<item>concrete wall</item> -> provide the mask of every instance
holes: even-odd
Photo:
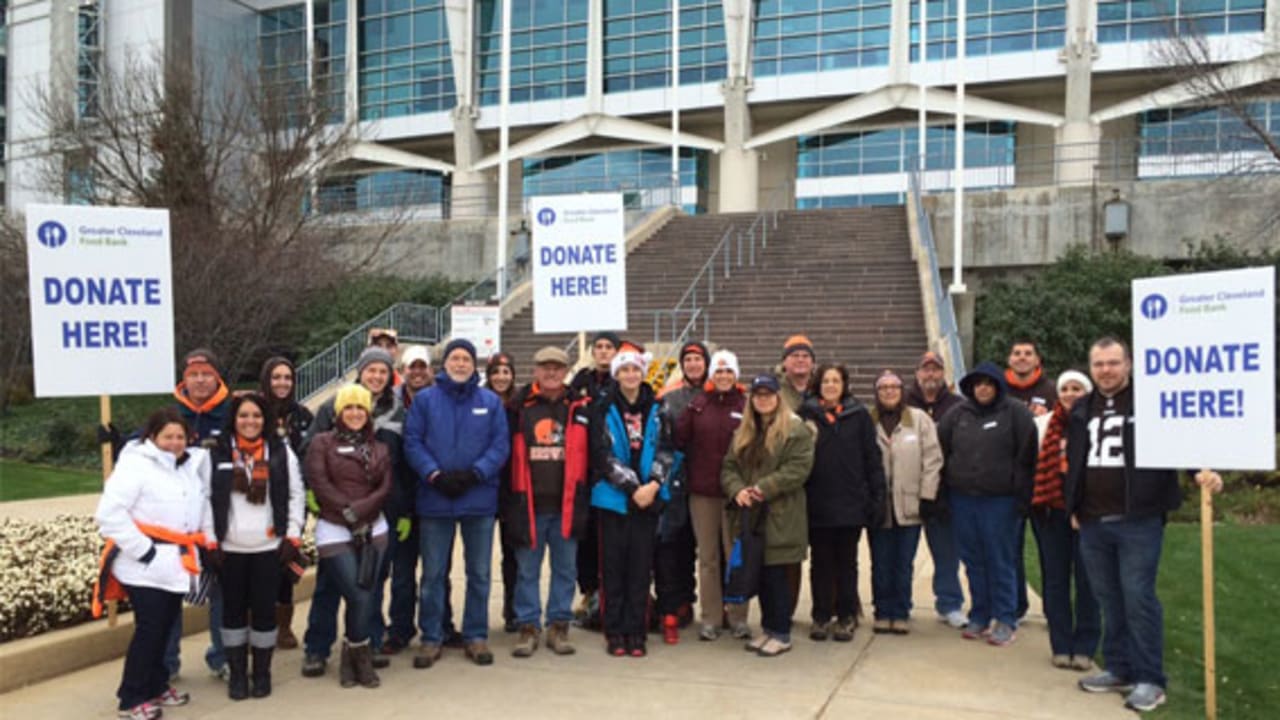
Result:
[[[1212,240],[1218,234],[1248,249],[1280,246],[1280,225],[1266,223],[1280,212],[1280,176],[1243,176],[1234,178],[1161,180],[1099,184],[1096,189],[1088,186],[1065,188],[1020,188],[971,194],[966,197],[964,264],[966,279],[972,270],[979,282],[986,271],[1050,264],[1075,243],[1107,247],[1101,233],[1102,203],[1110,199],[1114,188],[1131,204],[1131,233],[1120,246],[1145,255],[1171,259],[1188,257],[1188,241]],[[938,245],[940,266],[952,267],[953,204],[950,193],[924,198]]]
[[[497,253],[497,219],[491,218],[439,221],[409,221],[394,229],[389,236],[384,226],[372,225],[353,228],[347,257],[367,254],[372,248],[372,244],[382,238],[382,247],[367,268],[368,272],[386,273],[403,277],[419,278],[438,275],[461,280],[477,280],[495,270]],[[509,243],[509,251],[514,251],[513,243]]]

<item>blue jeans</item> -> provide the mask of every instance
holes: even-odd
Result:
[[[577,575],[577,540],[564,538],[561,531],[562,514],[536,514],[534,528],[537,543],[535,547],[518,546],[516,552],[518,571],[514,600],[515,619],[521,625],[532,625],[541,629],[542,609],[540,599],[540,578],[544,555],[549,546],[551,574],[546,611],[546,623],[567,622],[572,619],[572,607]]]
[[[332,647],[337,638],[337,616],[341,595],[330,574],[318,572],[307,620],[307,627],[303,640],[304,651],[306,655],[327,659],[330,655]]]
[[[1064,510],[1052,509],[1046,514],[1033,514],[1031,525],[1037,542],[1042,573],[1042,592],[1044,612],[1048,624],[1052,654],[1092,658],[1097,650],[1101,628],[1099,609],[1081,559],[1078,533],[1071,528],[1069,517]],[[1072,603],[1072,576],[1075,580],[1075,599]]]
[[[441,644],[443,640],[444,595],[447,591],[445,581],[453,539],[457,527],[461,529],[467,585],[462,628],[463,641],[487,640],[488,634],[488,603],[490,587],[490,569],[495,520],[493,515],[456,518],[420,518],[421,550],[423,561],[423,574],[420,592],[419,627],[423,643]]]
[[[924,526],[924,533],[934,566],[934,572],[932,580],[932,590],[935,597],[935,609],[941,616],[962,609],[964,598],[959,579],[959,556],[957,551],[953,525],[951,520],[942,521],[930,520]]]
[[[1156,594],[1156,580],[1163,539],[1164,525],[1161,516],[1105,523],[1083,522],[1079,532],[1080,553],[1092,588],[1104,617],[1103,656],[1107,670],[1120,678],[1137,683],[1151,683],[1165,688],[1167,679],[1163,671],[1163,611]]]
[[[993,619],[1011,627],[1017,627],[1017,601],[1015,548],[1018,535],[1018,524],[1022,522],[1015,498],[1011,496],[988,497],[953,494],[951,498],[954,528],[960,556],[965,565],[971,596],[970,623],[985,626]]]
[[[394,528],[389,535],[389,545],[380,565],[371,608],[370,629],[371,643],[375,649],[380,649],[389,629],[391,636],[407,644],[414,636],[414,612],[418,602],[417,562],[420,550],[420,538],[415,524],[405,542],[400,542]],[[388,575],[391,579],[390,626],[383,614],[384,592]]]
[[[912,586],[913,564],[919,541],[921,527],[917,525],[872,529],[870,533],[870,544],[872,563],[872,579],[873,599],[876,619],[903,620],[909,619],[912,603]]]
[[[356,552],[348,550],[333,556],[321,558],[318,573],[318,579],[327,577],[329,586],[347,603],[344,616],[345,630],[345,638],[352,643],[361,643],[369,638],[374,590],[360,588],[357,583],[358,560]]]
[[[210,643],[205,652],[205,661],[209,670],[217,672],[226,665],[226,658],[221,635],[223,608],[223,597],[220,583],[215,579],[211,584],[208,596]],[[180,672],[181,658],[181,642],[183,635],[183,614],[180,610],[172,624],[167,638],[164,656],[164,664],[172,677]]]

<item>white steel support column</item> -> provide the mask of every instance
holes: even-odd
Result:
[[[680,113],[679,108],[680,73],[680,44],[679,40],[681,0],[671,0],[672,11],[671,32],[671,135],[671,205],[681,206],[681,186],[679,156]]]
[[[747,98],[751,88],[751,46],[753,3],[749,0],[723,0],[728,76],[722,86],[724,101],[724,147],[719,156],[719,212],[754,211],[759,205],[759,159],[756,151],[745,146],[752,134],[752,122]]]
[[[1092,66],[1098,55],[1096,40],[1096,0],[1067,0],[1067,28],[1066,42],[1059,58],[1065,67],[1064,123],[1056,132],[1056,143],[1059,147],[1055,158],[1055,178],[1058,183],[1066,185],[1088,184],[1093,181],[1099,154],[1100,125],[1091,120],[1091,86]]]
[[[502,0],[500,72],[499,143],[499,166],[497,250],[497,293],[499,301],[505,296],[508,229],[509,222],[508,213],[510,170],[508,157],[509,135],[510,67],[512,19],[511,0]]]
[[[953,181],[954,194],[953,205],[953,281],[949,289],[952,295],[965,293],[967,289],[962,278],[964,229],[965,217],[964,208],[965,124],[965,104],[966,44],[967,30],[966,26],[967,0],[958,0],[956,39],[956,57],[957,73],[955,119],[955,169]]]
[[[446,15],[457,103],[452,112],[454,159],[456,170],[453,175],[450,191],[450,218],[489,217],[493,210],[494,187],[493,176],[475,167],[485,154],[481,138],[476,128],[479,110],[475,66],[475,4],[470,0],[446,0]]]
[[[927,168],[927,70],[928,20],[928,5],[927,0],[920,0],[919,5],[920,10],[919,33],[919,103],[917,117],[918,126],[917,157],[919,180],[923,191],[924,173]]]
[[[588,0],[587,72],[586,85],[586,93],[588,113],[601,113],[603,109],[604,83],[604,50],[603,46],[604,30],[604,13],[603,0]]]
[[[349,124],[358,123],[359,113],[359,43],[359,13],[358,0],[346,0],[347,21],[345,30],[346,44],[345,86],[344,99],[344,121]]]

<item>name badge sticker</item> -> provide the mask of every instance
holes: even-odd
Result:
[[[472,411],[473,415],[478,415],[476,416],[484,415],[488,415],[488,408],[473,408]]]
[[[356,450],[354,446],[339,446],[336,451],[340,454],[352,454]]]
[[[983,429],[986,430],[992,429],[998,426],[998,421],[993,421],[988,422],[983,425]]]

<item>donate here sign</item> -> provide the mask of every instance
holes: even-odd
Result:
[[[1136,461],[1141,467],[1273,470],[1275,466],[1275,270],[1267,267],[1136,280],[1132,283]]]
[[[533,197],[529,202],[533,217],[532,264],[534,331],[540,333],[600,330],[625,330],[627,326],[625,229],[622,194],[613,193]]]
[[[30,302],[36,395],[40,397],[158,393],[172,389],[174,351],[169,219],[167,210],[40,205],[27,205],[27,238]]]

